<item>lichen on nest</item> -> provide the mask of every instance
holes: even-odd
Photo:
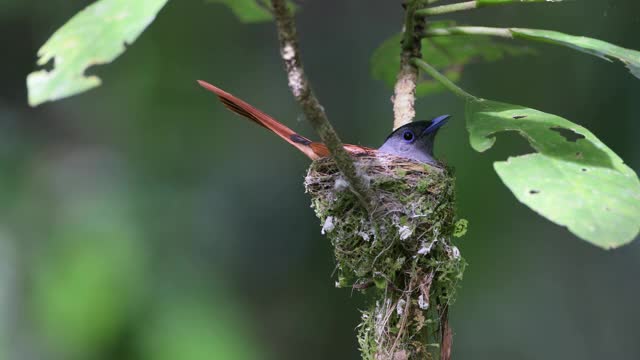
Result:
[[[313,161],[305,180],[305,188],[312,198],[312,205],[322,224],[322,231],[333,244],[338,274],[337,287],[351,287],[358,290],[376,289],[376,298],[370,309],[363,311],[358,337],[363,359],[409,359],[438,358],[438,347],[442,337],[442,326],[448,307],[454,299],[457,286],[466,265],[458,250],[451,242],[453,235],[465,222],[456,223],[454,180],[451,169],[428,165],[389,155],[359,156],[355,164],[374,195],[374,202],[371,213],[366,213],[330,158]]]

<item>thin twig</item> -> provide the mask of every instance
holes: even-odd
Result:
[[[442,28],[429,29],[423,32],[422,36],[428,37],[437,36],[464,35],[484,35],[501,37],[510,39],[514,37],[513,36],[511,29],[507,28],[483,27],[477,26],[458,26],[454,27]]]
[[[538,3],[538,2],[545,3],[559,3],[563,0],[502,0],[498,1],[469,1],[426,8],[416,11],[416,16],[428,16],[445,14],[454,12],[463,11],[479,8],[481,7],[496,6],[511,4]],[[430,2],[434,3],[435,1]]]
[[[415,118],[415,95],[419,72],[418,68],[411,63],[411,57],[421,58],[421,35],[425,26],[425,17],[415,17],[416,10],[422,5],[420,0],[411,0],[406,3],[406,7],[404,29],[404,35],[402,41],[401,64],[394,90],[393,106],[394,114],[394,129],[409,123]]]
[[[441,352],[440,356],[440,360],[451,360],[451,355],[453,336],[452,330],[449,324],[448,315],[448,307],[446,304],[441,321],[441,341],[440,348]]]
[[[428,8],[423,9],[416,11],[416,15],[421,16],[428,16],[444,14],[454,12],[467,10],[474,9],[478,7],[478,1],[469,1],[467,2],[457,3],[444,5]]]
[[[456,95],[466,100],[473,101],[479,100],[480,99],[468,93],[454,83],[445,76],[439,72],[434,68],[421,59],[415,58],[410,61],[415,65],[427,73],[440,83],[445,87]]]
[[[413,286],[416,279],[416,275],[417,261],[414,260],[410,276],[406,294],[405,307],[402,316],[398,325],[398,333],[391,348],[390,353],[395,359],[395,350],[399,342],[403,335],[403,333],[406,329],[406,325],[409,315],[411,303],[411,296],[414,290]]]
[[[323,108],[314,94],[306,77],[299,52],[297,33],[293,16],[288,8],[285,0],[271,0],[279,37],[281,54],[284,61],[287,74],[289,87],[310,123],[328,148],[338,168],[349,184],[351,189],[365,208],[371,214],[372,197],[363,177],[357,173],[356,168],[350,155],[344,150],[342,141],[331,125]]]

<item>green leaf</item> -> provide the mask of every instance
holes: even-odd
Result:
[[[214,3],[219,3],[228,6],[235,15],[241,22],[248,23],[255,23],[269,21],[273,20],[270,3],[266,0],[207,0],[207,2]],[[287,1],[289,8],[295,11],[296,7],[292,1]]]
[[[388,86],[393,87],[395,83],[396,77],[400,68],[400,59],[401,47],[402,33],[398,33],[384,41],[373,53],[370,62],[370,68],[371,74],[374,79],[384,81]]]
[[[207,0],[211,3],[220,3],[229,7],[234,14],[241,22],[250,23],[263,22],[272,20],[273,17],[265,2],[254,0]]]
[[[624,48],[596,39],[585,37],[568,35],[560,32],[544,30],[516,28],[509,29],[515,38],[541,41],[565,46],[593,55],[597,56],[608,61],[612,61],[612,59],[617,59],[626,65],[626,66],[635,77],[640,78],[640,51],[632,50]]]
[[[466,219],[458,219],[454,225],[454,231],[453,236],[457,238],[459,238],[463,236],[467,233],[468,227],[468,220]]]
[[[89,6],[77,14],[58,30],[53,35],[39,50],[37,64],[43,66],[53,59],[54,67],[52,71],[42,70],[28,74],[27,81],[29,104],[35,106],[48,101],[53,101],[80,93],[100,85],[100,79],[95,76],[85,76],[84,73],[89,66],[111,62],[125,51],[125,44],[132,44],[144,30],[154,19],[167,0],[100,0]]]
[[[494,134],[501,131],[515,131],[527,139],[537,153],[510,158],[506,161],[496,162],[494,167],[501,179],[519,200],[543,216],[556,223],[565,226],[578,237],[606,249],[618,247],[632,241],[640,231],[640,182],[636,174],[610,149],[586,129],[561,117],[524,107],[476,98],[467,101],[466,115],[471,145],[476,151],[485,151],[495,143]]]
[[[613,248],[630,242],[640,233],[640,181],[635,173],[610,149],[586,129],[561,117],[521,106],[502,103],[478,98],[464,91],[430,65],[419,59],[413,59],[414,64],[432,76],[457,95],[466,100],[466,119],[472,147],[481,152],[491,148],[495,142],[495,133],[502,131],[515,131],[527,139],[537,153],[511,158],[504,162],[496,162],[494,166],[499,176],[519,200],[553,222],[565,226],[573,233],[585,240],[606,249]]]
[[[498,61],[507,55],[515,56],[534,53],[529,49],[522,47],[508,45],[494,41],[488,37],[468,36],[448,36],[423,39],[422,44],[422,52],[426,61],[440,71],[444,72],[453,82],[458,81],[461,77],[464,66],[478,60],[488,62]],[[373,79],[382,80],[390,87],[394,86],[400,65],[401,44],[402,34],[397,34],[383,42],[373,54],[371,60],[371,71]],[[429,79],[423,79],[418,83],[416,96],[425,96],[445,89],[438,83]],[[435,28],[451,24],[451,22],[432,24],[431,28]]]

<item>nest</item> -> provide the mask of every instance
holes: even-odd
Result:
[[[333,245],[338,276],[335,286],[375,292],[375,299],[368,310],[363,311],[358,337],[363,359],[411,359],[438,358],[438,349],[445,337],[447,309],[454,299],[457,286],[466,265],[458,250],[451,242],[453,236],[461,236],[466,230],[466,220],[456,220],[455,207],[454,178],[450,169],[428,165],[389,155],[359,156],[355,165],[367,181],[376,201],[370,214],[362,207],[330,158],[313,161],[305,180],[306,191],[312,196],[312,205],[322,225],[322,233],[328,237]]]

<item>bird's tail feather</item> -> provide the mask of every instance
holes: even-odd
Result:
[[[316,144],[304,137],[298,134],[292,130],[265,113],[231,94],[221,89],[202,80],[198,80],[198,83],[204,88],[216,94],[225,107],[233,112],[251,120],[259,125],[264,127],[271,131],[298,149],[314,161],[320,157],[313,149],[311,145]]]

